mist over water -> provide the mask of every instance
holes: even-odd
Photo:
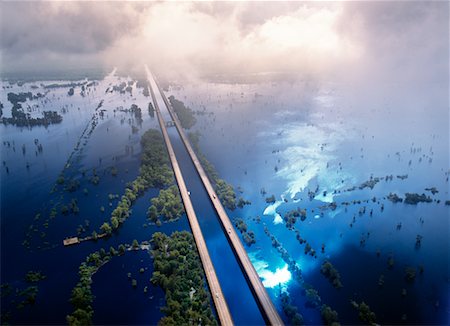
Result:
[[[268,289],[277,282],[275,294],[283,288],[294,297],[302,297],[298,284],[292,277],[282,273],[286,265],[270,244],[255,219],[259,215],[262,224],[274,234],[302,270],[305,281],[318,288],[323,303],[339,307],[341,321],[348,323],[359,323],[348,300],[362,300],[370,304],[384,322],[399,323],[405,315],[408,322],[442,323],[447,318],[443,310],[436,314],[433,309],[448,301],[444,283],[448,280],[447,260],[441,258],[448,257],[448,208],[442,204],[448,197],[448,115],[446,90],[434,85],[407,93],[407,85],[393,86],[379,98],[370,94],[358,96],[348,92],[348,84],[325,83],[314,89],[306,89],[302,82],[291,85],[287,83],[255,84],[228,84],[211,82],[171,88],[168,92],[179,98],[184,98],[194,110],[210,109],[214,116],[196,127],[203,134],[201,146],[223,176],[243,189],[243,196],[252,200],[252,205],[240,212],[230,214],[237,217],[245,216],[250,229],[256,232],[258,241],[256,246],[248,249],[253,262]],[[293,232],[287,230],[283,216],[289,211],[300,207],[308,211],[307,219],[294,225],[317,252],[324,243],[325,251],[316,259],[304,254]],[[419,204],[418,208],[405,204],[393,204],[385,199],[389,193],[423,192],[433,185],[441,190],[434,198],[440,202],[429,205]],[[429,265],[430,271],[414,289],[409,299],[397,305],[404,281],[403,268],[420,264]],[[345,290],[337,292],[328,286],[320,273],[320,265],[324,259],[329,259],[339,266],[341,275],[346,281]],[[372,178],[393,175],[393,181],[381,181],[371,189],[358,190],[360,185]],[[318,323],[318,319],[301,299],[297,304],[308,323]],[[377,281],[381,274],[390,280],[389,293],[377,289]],[[327,208],[330,203],[339,203],[357,200],[364,203],[347,207],[338,205],[335,209]],[[386,261],[392,255],[400,266],[390,274]],[[418,250],[413,247],[418,234],[430,240]],[[424,305],[423,310],[415,312],[406,307],[416,304]],[[276,197],[275,203],[265,203],[264,198],[272,194]],[[402,313],[387,313],[387,309],[393,309]],[[312,198],[308,198],[308,191],[315,192]],[[261,197],[260,188],[268,192]],[[385,295],[391,296],[393,300],[386,300]],[[378,250],[382,255],[376,259]],[[349,268],[359,272],[350,273]],[[398,178],[407,175],[405,180]],[[433,106],[433,115],[429,110]]]
[[[1,282],[21,289],[29,285],[22,279],[28,270],[42,270],[48,277],[40,283],[35,305],[21,309],[2,297],[2,305],[12,312],[11,323],[64,323],[72,308],[68,300],[78,280],[78,267],[90,252],[127,242],[150,240],[152,233],[191,230],[185,216],[176,222],[155,226],[146,219],[150,200],[159,194],[153,187],[137,200],[125,225],[111,238],[64,249],[60,242],[84,225],[91,232],[107,220],[118,201],[108,195],[122,195],[125,186],[139,174],[141,136],[148,128],[160,128],[148,109],[150,99],[134,81],[145,82],[147,64],[168,95],[172,95],[194,111],[196,123],[189,132],[200,132],[199,149],[215,167],[219,175],[233,186],[238,196],[252,203],[228,212],[231,221],[241,218],[255,237],[256,243],[244,247],[285,324],[290,323],[283,297],[286,293],[306,324],[316,325],[325,322],[320,310],[325,305],[336,311],[342,324],[367,324],[349,301],[367,303],[380,324],[448,324],[449,199],[449,4],[445,2],[330,2],[310,1],[306,2],[4,2],[0,3],[0,60],[2,117],[11,117],[13,107],[7,93],[45,93],[45,97],[27,100],[22,104],[31,117],[40,117],[43,110],[55,110],[64,117],[61,124],[29,128],[0,124],[2,169],[1,174]],[[156,324],[164,314],[159,308],[165,304],[163,290],[152,286],[144,291],[153,270],[151,256],[142,251],[109,263],[94,276],[94,323]],[[241,303],[234,283],[244,281],[237,266],[228,269],[225,254],[231,252],[204,199],[197,199],[208,246],[237,320],[257,323],[256,305]],[[76,198],[82,214],[78,216],[59,216],[46,228],[36,218],[37,212],[49,213],[55,202],[67,203]],[[72,194],[50,193],[60,175],[80,181],[80,190]],[[329,260],[339,273],[343,288],[336,289],[320,269]],[[406,193],[424,194],[432,200],[414,205],[389,200],[391,193],[406,199]],[[68,95],[70,83],[95,83],[85,95],[77,85],[73,96]],[[290,213],[305,210],[304,221],[298,216],[290,227],[287,222]],[[134,103],[143,110],[141,123],[128,109]],[[174,129],[168,129],[179,153],[185,153]],[[33,233],[33,247],[26,249],[23,234]],[[111,91],[122,83],[131,86],[131,92]],[[97,173],[102,177],[98,186],[93,185],[88,179]],[[138,280],[137,290],[131,287],[129,273]],[[96,116],[96,108],[102,100],[102,116]],[[415,270],[414,280],[408,279],[408,268]],[[88,138],[83,132],[96,122]],[[118,176],[111,176],[111,167],[118,168]],[[36,150],[38,142],[44,146],[43,154]],[[196,185],[194,171],[188,184]],[[294,265],[302,272],[300,277],[292,270]],[[183,164],[190,166],[187,155]]]

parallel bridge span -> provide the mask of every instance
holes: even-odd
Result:
[[[233,321],[226,302],[212,262],[195,212],[177,160],[166,128],[166,124],[159,109],[155,94],[151,85],[151,75],[147,67],[146,68],[151,95],[161,130],[163,135],[175,176],[180,192],[186,212],[196,244],[205,273],[208,284],[220,323],[222,325],[233,325]]]
[[[192,160],[215,209],[219,218],[226,235],[242,269],[265,320],[269,325],[284,325],[268,294],[246,252],[226,212],[217,196],[213,187],[193,149],[188,138],[185,133],[178,118],[155,77],[153,77],[157,87],[169,112],[181,138],[183,143],[187,150]],[[147,72],[149,72],[147,67]]]

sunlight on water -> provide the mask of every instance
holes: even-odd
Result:
[[[288,269],[288,265],[283,262],[283,266],[281,268],[277,267],[273,272],[269,267],[269,263],[263,260],[256,258],[256,253],[249,253],[249,257],[256,270],[258,274],[262,279],[263,285],[267,288],[273,288],[280,285],[285,286],[292,278],[291,272]]]
[[[324,197],[321,192],[314,198],[327,203],[334,202],[333,190],[343,188],[348,183],[352,181],[353,176],[343,172],[336,174],[333,165],[336,159],[335,150],[342,141],[353,137],[352,132],[348,130],[343,131],[341,127],[335,123],[323,123],[319,126],[315,124],[301,123],[293,123],[275,131],[277,133],[283,132],[283,138],[275,140],[274,145],[280,146],[283,142],[286,147],[281,153],[285,163],[280,169],[277,175],[287,181],[287,188],[284,194],[292,199],[299,193],[311,186],[311,182],[315,179],[319,183],[322,190],[328,190],[328,194]],[[314,117],[313,120],[320,120],[319,117]],[[341,182],[344,180],[345,184]]]
[[[264,286],[269,288],[273,288],[279,285],[284,285],[290,281],[291,279],[291,274],[288,269],[288,265],[286,263],[282,268],[278,268],[273,272],[266,270],[264,271],[260,274],[263,279],[263,284]]]
[[[279,213],[278,214],[276,210],[283,202],[284,204],[284,200],[279,200],[281,201],[276,201],[276,202],[266,207],[263,213],[263,215],[272,215],[274,218],[273,223],[275,224],[279,224],[283,222],[281,215]]]

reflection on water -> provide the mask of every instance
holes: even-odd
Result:
[[[279,289],[275,282],[294,297],[306,295],[293,280],[287,281],[286,265],[263,231],[263,225],[269,228],[301,269],[305,281],[318,289],[322,302],[338,310],[341,323],[359,323],[356,311],[352,310],[349,300],[363,300],[378,314],[377,322],[398,323],[440,323],[446,319],[445,307],[447,302],[448,208],[444,203],[448,198],[448,115],[444,90],[429,90],[433,95],[426,95],[423,89],[412,94],[397,86],[384,92],[389,100],[349,95],[346,87],[323,85],[316,90],[307,89],[300,83],[293,87],[287,84],[272,85],[250,84],[233,85],[209,83],[170,89],[170,94],[185,100],[195,110],[207,109],[196,128],[204,134],[199,145],[224,178],[243,189],[243,196],[251,200],[252,205],[229,215],[244,218],[248,226],[256,235],[257,243],[248,249],[255,267],[268,288],[277,288],[271,292],[276,303]],[[331,259],[343,277],[345,290],[338,291],[328,285],[327,280],[319,271],[324,259]],[[391,202],[386,198],[391,192],[403,197],[408,192],[430,195],[432,202],[415,205]],[[307,217],[303,222],[298,217],[292,231],[285,227],[285,214],[296,208],[306,209]],[[320,323],[320,318],[301,300],[296,302],[308,323]],[[415,267],[416,277],[412,283],[405,280],[405,269]],[[377,289],[381,274],[386,281],[382,289],[366,292],[362,283]],[[424,108],[427,98],[434,106],[434,114],[430,115]],[[375,257],[376,269],[365,263],[367,256]],[[440,191],[434,195],[425,189],[434,186]],[[393,256],[396,266],[391,270],[387,262]],[[275,195],[276,202],[266,203],[265,198]],[[417,235],[422,237],[421,246],[417,246]],[[415,309],[416,305],[423,307],[419,314]],[[392,293],[398,294],[399,300],[392,298]],[[307,242],[299,243],[298,235]],[[384,313],[393,309],[398,313]]]
[[[325,83],[312,86],[302,81],[295,83],[229,84],[207,82],[170,88],[169,94],[183,101],[196,112],[197,123],[193,129],[201,132],[200,148],[222,177],[239,189],[238,194],[252,203],[229,213],[231,219],[242,218],[255,236],[256,243],[246,248],[256,269],[281,315],[285,318],[279,297],[281,292],[288,292],[307,324],[321,323],[319,308],[312,306],[306,284],[317,290],[322,302],[338,312],[341,323],[360,323],[358,315],[348,301],[366,302],[376,314],[378,323],[445,323],[448,298],[448,204],[448,114],[447,99],[442,88],[417,90],[402,86],[385,86],[384,98],[378,98],[365,89],[358,94],[350,93],[346,85]],[[67,87],[51,88],[45,98],[29,102],[32,115],[43,109],[62,111],[62,124],[29,129],[1,125],[2,154],[1,191],[2,255],[2,283],[11,283],[18,289],[26,286],[22,276],[29,270],[41,270],[48,278],[41,283],[36,305],[21,311],[13,307],[12,323],[62,323],[71,309],[68,299],[77,279],[78,266],[91,251],[137,240],[148,240],[153,232],[188,229],[186,219],[159,227],[147,223],[146,214],[150,199],[158,193],[152,188],[134,204],[132,215],[113,238],[66,248],[61,247],[62,238],[76,234],[81,225],[86,236],[107,220],[127,182],[135,178],[139,167],[140,137],[145,130],[159,126],[147,110],[149,99],[134,83],[129,92],[106,91],[132,79],[110,74],[83,96],[77,87],[73,96],[69,96]],[[200,201],[195,204],[201,217],[207,243],[223,280],[222,286],[230,297],[238,298],[240,294],[235,289],[237,267],[229,270],[220,255],[230,254],[221,231],[209,218],[207,207]],[[102,289],[124,277],[124,271],[138,263],[133,257],[112,265],[95,277],[96,320],[107,322],[108,301]],[[5,104],[4,116],[11,113],[6,92],[44,91],[48,82],[27,83],[22,86],[1,82],[6,91],[1,93],[0,101]],[[146,305],[123,301],[120,308],[139,317],[136,322],[155,323],[161,316],[142,313]],[[340,273],[343,289],[336,290],[321,272],[321,264],[329,259]],[[414,205],[388,200],[390,192],[404,199],[406,193],[425,193],[433,202]],[[265,226],[301,271],[302,279],[297,278],[264,230]],[[78,190],[50,192],[61,173],[68,179],[79,180]],[[95,109],[102,100],[104,112],[98,115],[93,132],[76,147],[83,130],[92,123]],[[61,206],[70,202],[77,199],[79,214],[60,215]],[[126,110],[134,102],[142,109],[142,125],[138,124],[134,115]],[[303,219],[298,216],[287,228],[288,217],[299,208],[307,213]],[[242,309],[242,303],[237,299],[228,305],[236,311]],[[131,289],[118,287],[114,295],[125,296]],[[413,282],[405,276],[408,267],[416,271]],[[192,195],[202,190],[201,185],[189,184]],[[97,186],[91,182],[94,169],[100,180]],[[35,138],[43,147],[43,153],[35,150]],[[53,206],[58,210],[57,218],[49,219]],[[2,298],[2,306],[12,306],[10,299]],[[69,168],[65,168],[70,153],[74,153]],[[241,320],[255,321],[244,313]],[[186,171],[188,185],[193,172]],[[118,170],[117,176],[111,174],[112,166]],[[24,234],[30,245],[23,245]],[[273,194],[275,201],[265,200]]]

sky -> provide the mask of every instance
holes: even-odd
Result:
[[[140,69],[145,62],[160,74],[170,77],[201,78],[205,76],[274,73],[286,73],[314,78],[340,76],[350,80],[360,80],[365,77],[380,79],[434,82],[448,79],[449,43],[449,4],[445,2],[368,1],[342,2],[308,1],[304,2],[115,2],[0,2],[0,68],[1,72],[20,71],[33,71],[61,69],[116,66],[127,69]]]

